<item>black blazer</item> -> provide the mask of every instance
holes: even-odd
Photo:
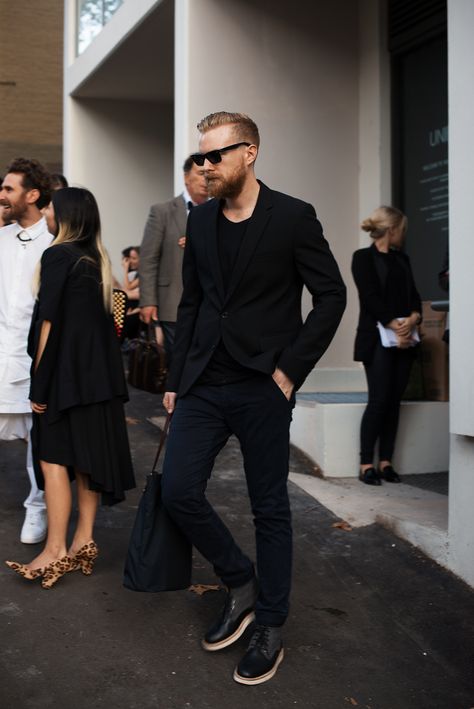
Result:
[[[221,337],[229,353],[239,364],[270,375],[278,365],[298,388],[330,344],[344,311],[346,299],[345,287],[335,260],[323,235],[321,226],[311,205],[270,189],[261,183],[258,200],[246,231],[230,281],[224,285],[220,268],[217,240],[217,224],[220,202],[214,199],[192,210],[188,219],[187,238],[183,264],[183,295],[179,306],[174,350],[167,388],[182,395],[187,392],[206,367]],[[313,296],[313,308],[303,324],[301,312],[301,298],[304,284]]]
[[[117,396],[127,399],[127,391],[118,338],[115,332],[112,315],[105,311],[100,284],[101,276],[97,266],[84,258],[85,252],[75,244],[56,244],[45,250],[41,260],[41,282],[39,294],[34,310],[28,343],[28,351],[32,359],[30,398],[34,402],[48,405],[47,414],[48,420],[55,420],[66,408],[109,400]],[[52,323],[49,337],[38,367],[35,372],[34,364],[43,319]]]
[[[400,313],[389,311],[386,300],[386,284],[390,273],[384,269],[384,264],[377,262],[377,249],[374,243],[369,247],[358,250],[353,254],[352,269],[354,280],[358,290],[360,306],[360,313],[355,342],[354,355],[355,360],[369,363],[372,359],[374,350],[380,338],[377,328],[378,321],[385,326],[393,319],[400,316]],[[421,314],[421,300],[415,284],[411,267],[408,256],[402,252],[398,252],[397,254],[404,266],[406,274],[407,299],[411,306],[411,312],[416,311]]]

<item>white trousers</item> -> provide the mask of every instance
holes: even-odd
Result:
[[[0,440],[14,440],[20,438],[27,441],[26,467],[30,482],[30,492],[23,504],[27,510],[42,510],[46,508],[44,497],[44,492],[39,489],[36,482],[32,458],[32,451],[30,431],[32,422],[31,419],[31,414],[25,413],[20,414],[0,414]]]

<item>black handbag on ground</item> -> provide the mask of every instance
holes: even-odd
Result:
[[[130,341],[128,360],[128,383],[136,388],[144,390],[150,393],[161,393],[164,391],[167,374],[166,355],[164,348],[158,345],[154,336],[153,327],[149,327],[146,331],[141,333],[139,337]]]
[[[161,498],[161,475],[155,469],[167,435],[170,419],[168,415],[161,437],[152,472],[147,475],[147,482],[138,509],[130,539],[124,571],[123,585],[127,588],[136,591],[154,592],[187,589],[191,583],[192,557],[192,546],[164,508]]]

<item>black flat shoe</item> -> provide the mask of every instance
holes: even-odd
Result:
[[[257,625],[246,653],[234,671],[233,679],[239,683],[249,685],[256,685],[270,680],[276,673],[278,668],[284,657],[284,653],[280,627],[274,627]]]
[[[380,475],[374,467],[370,467],[364,471],[359,471],[359,480],[364,483],[368,485],[381,485]]]
[[[206,651],[217,651],[229,646],[238,640],[255,618],[254,608],[258,593],[258,579],[254,578],[239,588],[233,588],[228,591],[225,603],[219,618],[206,634],[201,644]]]
[[[382,471],[379,468],[379,474],[385,481],[395,483],[400,483],[401,479],[397,472],[394,470],[392,466],[385,466]]]

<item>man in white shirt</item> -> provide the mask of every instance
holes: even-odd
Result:
[[[50,177],[41,164],[34,160],[18,158],[9,166],[0,191],[0,204],[3,208],[5,217],[15,222],[0,229],[0,440],[27,439],[28,444],[26,465],[31,485],[30,493],[24,503],[26,514],[21,533],[21,542],[26,543],[38,543],[47,536],[47,520],[44,493],[38,489],[33,468],[30,437],[31,417],[29,394],[31,360],[27,353],[27,339],[35,300],[32,291],[32,283],[34,272],[43,252],[51,243],[53,236],[48,231],[45,219],[40,210],[50,202]]]

